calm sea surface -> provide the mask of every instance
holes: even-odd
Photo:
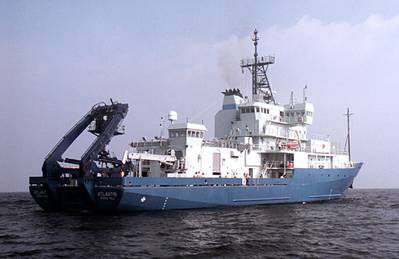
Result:
[[[186,257],[209,258],[279,258],[283,257],[302,258],[399,258],[399,190],[351,190],[344,199],[332,202],[309,204],[237,207],[238,208],[152,212],[117,215],[99,215],[88,213],[45,213],[35,204],[28,193],[0,193],[0,258],[9,257],[39,258],[43,257],[108,258]]]

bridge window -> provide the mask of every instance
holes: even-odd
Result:
[[[187,133],[187,137],[198,138],[203,138],[204,134],[204,133],[200,131],[188,130]],[[181,131],[177,132],[170,131],[169,135],[171,136],[169,137],[184,137],[186,132],[185,131]]]
[[[184,130],[178,130],[180,131],[176,131],[176,137],[185,137],[186,135],[186,131]]]

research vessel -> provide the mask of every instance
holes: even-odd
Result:
[[[124,126],[121,124],[128,111],[128,105],[115,102],[96,104],[65,135],[47,156],[43,164],[41,177],[30,177],[30,192],[35,201],[46,211],[77,210],[122,211],[186,209],[263,204],[299,203],[323,201],[341,198],[351,186],[362,165],[352,161],[350,155],[349,108],[347,112],[348,120],[347,151],[340,150],[339,146],[329,139],[309,139],[307,127],[313,123],[314,107],[307,99],[305,89],[302,102],[295,102],[292,93],[289,104],[281,105],[276,101],[267,76],[267,69],[276,59],[271,56],[259,56],[257,51],[258,37],[255,29],[253,40],[255,52],[253,58],[242,60],[240,65],[242,69],[250,72],[252,79],[252,96],[247,97],[237,88],[224,90],[222,108],[215,115],[214,139],[204,138],[208,130],[203,123],[179,122],[175,111],[169,112],[167,125],[168,137],[159,136],[151,139],[144,138],[140,141],[133,141],[120,159],[110,155],[107,147],[113,136],[124,134]],[[79,159],[64,158],[63,154],[82,132],[86,129],[97,137]]]

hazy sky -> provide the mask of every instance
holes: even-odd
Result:
[[[113,139],[111,147],[120,157],[130,141],[146,136],[160,135],[159,118],[173,109],[177,111],[181,120],[204,121],[209,129],[209,138],[213,135],[213,116],[221,106],[222,98],[220,92],[226,88],[241,88],[245,93],[250,91],[249,76],[241,73],[239,59],[252,56],[251,33],[256,26],[260,37],[259,50],[262,55],[274,54],[277,62],[270,69],[270,81],[280,103],[288,103],[290,90],[294,90],[299,100],[304,85],[308,84],[308,99],[315,104],[315,117],[311,132],[316,135],[328,135],[344,144],[346,123],[343,115],[348,105],[355,114],[352,119],[352,151],[354,160],[366,162],[355,182],[355,187],[399,187],[397,168],[399,142],[395,136],[398,127],[397,106],[399,95],[399,1],[149,1],[0,1],[0,182],[0,191],[27,191],[29,175],[41,175],[41,167],[44,157],[69,128],[95,103],[112,98],[117,101],[130,103],[130,110],[126,119],[127,135]],[[88,142],[83,139],[70,153],[77,158],[76,152]]]

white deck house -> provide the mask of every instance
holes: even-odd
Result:
[[[205,140],[204,136],[207,131],[205,125],[193,123],[171,123],[168,129],[169,137],[165,139],[155,139],[132,143],[133,150],[129,153],[129,157],[137,168],[136,172],[142,176],[193,177],[235,177],[240,178],[244,176],[255,177],[290,177],[294,168],[341,168],[350,166],[347,154],[337,152],[337,146],[327,140],[307,139],[307,126],[312,124],[314,110],[313,105],[308,102],[284,105],[285,106],[245,101],[238,90],[224,91],[224,97],[222,109],[215,115],[215,140]]]

